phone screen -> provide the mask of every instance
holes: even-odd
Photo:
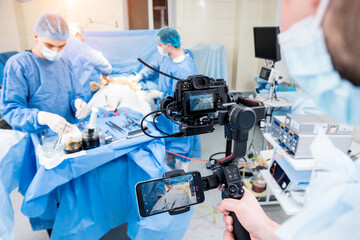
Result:
[[[184,175],[170,178],[157,179],[139,183],[137,184],[136,189],[140,215],[145,217],[169,211],[175,209],[203,202],[204,200],[204,193],[202,187],[201,177],[199,172],[193,172]]]

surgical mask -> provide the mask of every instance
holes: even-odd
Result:
[[[51,61],[56,61],[58,60],[63,56],[64,50],[62,50],[58,52],[53,51],[50,49],[49,49],[42,44],[41,54],[48,60]]]
[[[322,0],[318,8],[316,15],[308,17],[295,24],[286,31],[278,35],[280,46],[281,44],[282,55],[285,60],[291,77],[296,81],[305,82],[305,78],[311,85],[311,79],[316,78],[326,78],[330,80],[329,76],[332,76],[333,81],[337,81],[341,80],[340,76],[334,69],[330,55],[327,49],[321,24],[323,17],[329,2],[329,0]],[[323,82],[328,83],[328,80]]]
[[[184,61],[185,59],[185,55],[182,55],[174,59],[173,60],[174,63],[180,63]]]
[[[164,53],[163,48],[159,46],[157,46],[158,51],[160,54],[160,55],[164,56],[168,56],[168,53]]]

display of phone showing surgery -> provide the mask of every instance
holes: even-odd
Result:
[[[145,217],[174,210],[188,206],[204,202],[204,193],[202,185],[201,176],[199,172],[191,172],[183,175],[169,178],[164,178],[141,182],[136,185],[136,192],[140,216]]]

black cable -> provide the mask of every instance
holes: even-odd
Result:
[[[168,105],[165,110],[165,113],[164,113],[167,117],[169,119],[176,124],[182,127],[189,128],[197,128],[200,126],[190,126],[186,124],[176,122],[176,120],[175,120],[170,116],[167,114],[168,109],[170,106],[171,105],[176,103],[172,103]],[[208,124],[207,125],[203,125],[200,127],[205,127],[213,125],[214,121],[214,118],[211,118],[212,121]]]
[[[157,130],[165,135],[170,136],[170,134],[166,133],[161,130],[156,126],[156,121],[155,123],[156,119],[162,114],[155,114],[157,115],[153,118],[153,122],[154,126]]]
[[[172,117],[167,114],[167,112],[170,106],[176,103],[174,102],[172,103],[171,103],[168,105],[167,105],[165,110],[164,113],[168,119],[172,121],[174,123],[180,126],[183,126],[181,124],[172,119]]]
[[[218,159],[213,159],[214,156],[221,154],[226,154],[226,152],[219,152],[212,154],[209,158],[209,160],[216,160]]]
[[[276,87],[277,81],[275,81],[274,84],[274,90],[273,94],[276,100],[278,100],[276,91]]]
[[[144,118],[142,118],[140,125],[141,129],[145,135],[149,136],[147,137],[156,138],[164,138],[175,137],[175,135],[174,134],[167,136],[155,136],[148,134],[144,128],[143,123],[146,118],[151,115],[155,113],[162,112],[164,111],[162,110],[158,110],[151,112],[144,116]]]
[[[158,70],[154,68],[148,64],[143,61],[142,59],[138,58],[137,60],[139,61],[147,67],[163,75],[176,80],[180,81],[184,81],[184,79],[182,79],[175,77],[172,76]]]

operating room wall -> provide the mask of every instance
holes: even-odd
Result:
[[[38,17],[42,14],[48,12],[54,12],[59,14],[65,18],[68,22],[78,22],[84,26],[86,30],[97,30],[101,31],[112,30],[124,30],[127,26],[127,22],[123,20],[128,18],[123,16],[127,14],[124,8],[126,5],[126,0],[35,0],[21,3],[14,0],[0,0],[0,33],[0,52],[16,50],[19,51],[31,48],[34,44],[33,34],[34,30],[34,26]]]
[[[265,62],[254,58],[253,35],[252,28],[255,26],[274,25],[276,21],[276,10],[278,0],[176,0],[176,26],[181,35],[184,48],[190,48],[199,43],[212,42],[224,45],[228,55],[228,68],[229,84],[232,89],[241,90],[253,90],[256,85],[252,78],[258,74],[260,67]],[[84,30],[122,30],[127,29],[127,17],[126,0],[33,0],[28,2],[20,3],[15,0],[0,0],[1,11],[0,24],[1,33],[0,38],[0,51],[23,50],[31,48],[34,44],[33,35],[33,28],[37,18],[44,12],[56,12],[63,16],[69,21],[74,21],[86,26]]]
[[[1,0],[0,3],[0,52],[2,52],[14,50],[20,50],[20,41],[17,23],[17,19],[15,14],[15,6],[14,1],[10,0]]]
[[[234,82],[232,86],[239,90],[253,90],[257,85],[253,79],[257,75],[259,74],[261,66],[265,65],[265,60],[255,58],[254,47],[253,27],[258,26],[274,26],[278,23],[276,23],[278,0],[243,0],[238,2],[237,7],[238,18],[237,21],[237,32],[238,30],[236,45],[237,61],[233,62],[234,69],[236,65],[236,71],[232,72]]]
[[[231,89],[242,90],[253,90],[256,85],[253,78],[259,71],[263,61],[255,59],[254,55],[253,40],[253,26],[273,26],[276,21],[277,4],[279,0],[183,0],[177,2],[177,28],[181,34],[183,45],[189,49],[199,43],[210,42],[220,43],[224,45],[228,55],[228,64],[229,82]]]

